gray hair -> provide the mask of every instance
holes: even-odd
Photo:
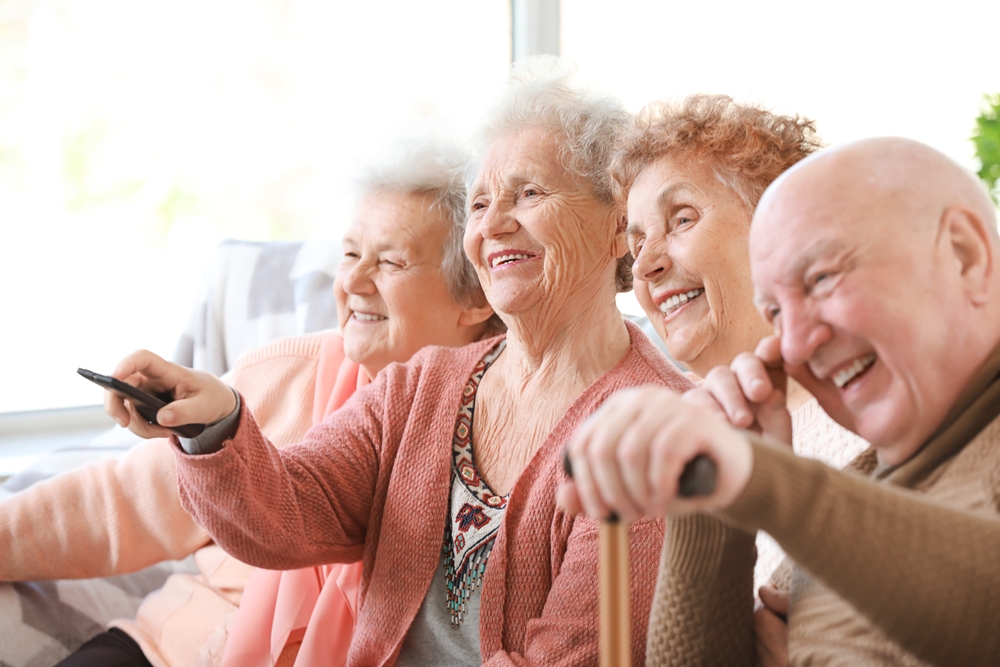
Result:
[[[617,97],[583,88],[574,82],[577,67],[570,61],[553,56],[542,55],[519,61],[513,67],[505,89],[485,118],[480,131],[480,154],[484,153],[487,145],[499,137],[530,127],[539,127],[555,131],[561,138],[560,160],[568,171],[591,185],[594,196],[601,202],[614,205],[615,201],[608,169],[620,138],[630,125],[631,116]],[[619,292],[631,290],[631,255],[627,254],[619,262],[615,280]]]
[[[374,160],[364,167],[355,182],[357,195],[361,197],[382,191],[427,195],[432,197],[431,210],[439,211],[450,228],[445,244],[441,270],[450,294],[457,303],[463,306],[485,304],[486,299],[474,267],[465,254],[463,242],[466,213],[466,194],[465,173],[469,159],[468,151],[455,142],[443,138],[433,131],[423,131],[394,142]],[[487,334],[506,330],[495,313],[488,323]]]

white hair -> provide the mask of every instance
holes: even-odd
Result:
[[[475,270],[464,253],[463,243],[466,191],[464,176],[470,153],[457,143],[442,137],[437,133],[426,129],[419,132],[411,132],[406,138],[394,141],[363,169],[356,181],[356,191],[361,197],[382,191],[429,195],[433,198],[432,209],[439,210],[449,227],[441,269],[450,293],[456,302],[464,306],[486,302]]]
[[[631,115],[616,96],[593,91],[580,85],[576,79],[577,68],[572,61],[549,55],[540,55],[514,63],[504,90],[485,117],[480,130],[480,153],[496,138],[530,127],[538,127],[554,130],[560,137],[562,146],[560,156],[566,168],[592,185],[595,196],[604,203],[614,203],[608,169],[614,148],[631,121]]]
[[[553,131],[558,135],[560,146],[559,157],[562,164],[569,172],[590,185],[595,198],[603,203],[615,205],[609,169],[614,151],[633,118],[616,96],[594,91],[580,84],[576,79],[577,68],[572,61],[549,55],[540,55],[517,62],[513,66],[505,88],[485,117],[480,127],[478,152],[480,160],[489,144],[498,138],[527,128],[541,128]],[[619,292],[630,291],[632,284],[631,266],[633,259],[629,252],[617,263],[616,286]],[[471,162],[467,182],[471,184],[477,164]]]

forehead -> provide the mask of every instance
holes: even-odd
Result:
[[[750,261],[755,290],[759,296],[769,296],[779,284],[798,285],[811,266],[855,251],[869,235],[859,231],[856,216],[844,207],[825,204],[817,200],[799,203],[780,200],[769,202],[757,211],[750,229]]]
[[[443,215],[433,206],[434,198],[429,194],[388,191],[375,191],[366,195],[358,202],[350,225],[344,235],[344,243],[372,243],[380,246],[398,248],[421,248],[426,245],[439,244],[447,229],[443,221]]]
[[[680,162],[668,157],[661,157],[644,167],[636,177],[629,191],[627,206],[630,231],[639,231],[652,219],[658,219],[676,206],[713,204],[717,205],[742,204],[736,193],[720,181],[713,171],[706,165],[694,162]]]
[[[521,182],[540,178],[547,179],[571,180],[569,173],[561,161],[562,142],[554,131],[543,128],[532,127],[501,135],[490,144],[480,164],[471,192],[472,197],[500,187],[515,185]]]

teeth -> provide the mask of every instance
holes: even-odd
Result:
[[[387,319],[387,317],[380,315],[354,312],[353,317],[358,320],[365,321],[376,321],[383,320]]]
[[[671,297],[662,303],[658,308],[665,314],[669,314],[687,302],[704,293],[704,288],[697,288],[684,293],[678,294]]]
[[[493,259],[492,267],[495,267],[501,264],[511,261],[529,259],[530,257],[529,255],[521,254],[511,254],[499,256]]]
[[[833,378],[833,381],[838,388],[842,388],[847,384],[855,377],[873,364],[876,358],[875,353],[870,353],[856,360],[847,368],[836,373]]]

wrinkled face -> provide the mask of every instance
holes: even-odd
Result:
[[[721,182],[707,166],[683,164],[665,158],[652,163],[642,170],[629,191],[627,240],[635,260],[633,268],[635,294],[658,333],[666,342],[671,355],[702,377],[715,365],[728,365],[739,352],[752,350],[769,329],[754,307],[748,256],[749,215],[737,194]]]
[[[469,197],[470,214],[464,240],[466,252],[476,269],[490,304],[501,314],[522,315],[533,310],[542,310],[551,315],[565,307],[583,308],[605,292],[613,296],[616,252],[617,209],[597,200],[589,187],[567,171],[559,160],[560,143],[554,134],[545,130],[529,129],[507,135],[493,142],[483,159]],[[618,254],[625,254],[625,244],[619,243]]]
[[[440,212],[431,209],[432,198],[428,195],[394,192],[376,192],[365,197],[357,207],[353,222],[343,238],[343,258],[333,285],[347,357],[357,362],[372,376],[391,362],[408,360],[415,352],[427,345],[463,345],[459,320],[462,309],[451,296],[441,270],[448,227]]]
[[[781,339],[782,354],[794,377],[812,392],[831,416],[875,445],[883,462],[894,466],[912,456],[943,419],[967,378],[957,379],[948,360],[957,346],[953,328],[961,326],[961,287],[957,287],[945,244],[931,231],[922,231],[902,220],[898,202],[831,185],[825,194],[814,179],[804,187],[786,187],[759,207],[751,236],[751,263],[758,305]]]

